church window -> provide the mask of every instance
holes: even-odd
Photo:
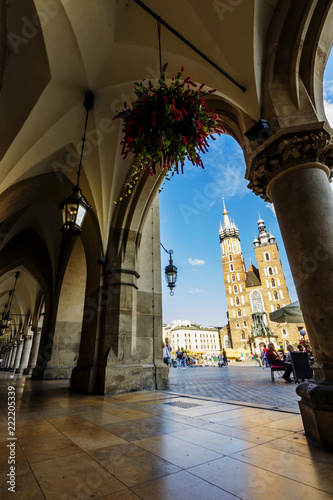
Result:
[[[281,305],[280,307],[280,304],[277,304],[276,307],[276,309],[280,309]]]
[[[238,288],[237,285],[234,285],[234,293],[237,293],[238,292]]]
[[[233,254],[229,254],[229,261],[232,261],[233,260],[232,255]]]
[[[282,331],[282,335],[285,336],[287,335],[287,333],[286,329],[283,328]]]
[[[236,305],[240,305],[240,300],[238,296],[237,296],[235,300]]]
[[[247,323],[248,322],[244,321],[243,326],[246,327],[247,327]]]
[[[270,257],[270,255],[267,251],[265,254],[265,260],[267,261],[271,260]]]
[[[259,291],[256,290],[251,292],[251,300],[252,310],[253,312],[257,312],[264,311],[262,295],[261,294]]]
[[[241,334],[241,339],[244,340],[246,339],[246,335],[244,331],[242,331]]]
[[[240,324],[238,323],[236,323],[236,327],[237,329],[240,328]]]
[[[272,267],[269,267],[268,269],[268,273],[269,275],[273,275],[274,273]]]
[[[230,240],[227,240],[227,246],[229,253],[231,250]]]
[[[274,300],[278,300],[279,298],[277,291],[275,291],[274,294]]]
[[[271,287],[276,287],[276,283],[273,277],[271,280]]]
[[[233,271],[234,269],[234,265],[232,264],[228,265],[230,266],[230,271]]]
[[[242,313],[240,309],[238,309],[237,313],[240,318],[242,315]]]
[[[196,349],[198,349],[198,345],[196,345]]]
[[[236,277],[235,274],[233,274],[231,275],[231,279],[234,283],[236,281]]]
[[[234,244],[234,252],[237,253],[238,249],[237,241],[235,239]]]

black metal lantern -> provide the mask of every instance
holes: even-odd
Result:
[[[13,296],[15,291],[17,280],[20,274],[20,272],[16,272],[15,275],[15,280],[13,290],[9,290],[9,303],[5,305],[5,309],[2,314],[2,318],[0,324],[0,335],[4,335],[12,320],[11,316],[10,315],[10,311],[12,303]]]
[[[94,94],[88,90],[85,95],[84,106],[87,111],[84,130],[84,134],[82,140],[82,146],[79,167],[77,174],[77,183],[74,187],[71,195],[64,198],[64,200],[59,204],[59,208],[62,210],[63,224],[61,231],[71,237],[80,235],[85,216],[87,212],[91,207],[87,201],[83,196],[79,187],[79,179],[81,174],[82,160],[86,135],[87,124],[89,111],[93,109],[94,101]]]
[[[82,225],[87,211],[92,208],[82,195],[80,189],[77,184],[73,189],[72,195],[65,197],[63,201],[58,207],[62,209],[63,225],[61,231],[70,236],[78,236],[82,231]]]
[[[167,284],[170,290],[170,295],[173,296],[174,294],[173,289],[174,289],[176,285],[175,284],[177,280],[177,268],[173,263],[172,257],[173,251],[174,250],[166,250],[164,246],[163,246],[161,242],[160,244],[165,251],[165,252],[169,254],[169,263],[165,268],[165,276]]]

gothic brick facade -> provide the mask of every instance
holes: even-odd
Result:
[[[231,342],[233,348],[257,352],[262,343],[274,342],[278,346],[285,347],[289,344],[296,345],[300,338],[298,325],[294,324],[275,323],[270,321],[269,313],[290,303],[289,294],[276,242],[274,236],[267,233],[263,219],[258,220],[259,232],[258,237],[253,241],[257,264],[257,268],[252,263],[246,271],[239,236],[239,231],[236,225],[230,219],[224,204],[223,220],[219,232],[222,254],[222,264],[227,301]]]

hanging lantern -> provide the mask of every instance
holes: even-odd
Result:
[[[82,195],[79,186],[75,186],[71,195],[64,198],[63,202],[58,206],[62,209],[63,225],[61,231],[69,236],[78,236],[82,231],[82,227],[85,216],[87,212],[91,207]]]
[[[172,257],[173,251],[174,250],[166,250],[164,246],[160,243],[161,247],[165,250],[165,252],[169,254],[169,263],[165,268],[165,276],[167,284],[170,290],[170,295],[173,296],[174,294],[173,289],[174,289],[176,285],[175,284],[177,280],[177,268],[173,263]]]
[[[92,208],[82,194],[79,185],[79,179],[81,174],[82,160],[84,148],[89,110],[93,109],[94,101],[94,94],[88,90],[85,95],[84,106],[87,112],[86,115],[84,134],[82,140],[82,146],[79,167],[77,174],[77,183],[74,187],[71,195],[64,198],[64,199],[59,205],[59,207],[62,211],[63,224],[61,231],[71,237],[78,236],[82,231],[82,227],[86,213]]]

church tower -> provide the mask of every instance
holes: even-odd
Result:
[[[230,334],[231,334],[232,348],[239,343],[235,334],[241,325],[247,327],[246,317],[245,300],[246,270],[241,248],[239,236],[239,231],[234,222],[230,221],[228,212],[223,199],[223,205],[224,209],[223,216],[223,226],[220,222],[219,234],[222,253],[222,266],[227,300]]]
[[[252,262],[247,271],[245,265],[240,243],[238,227],[231,221],[223,199],[223,226],[220,222],[219,234],[222,254],[222,266],[227,300],[230,338],[233,348],[245,351],[258,352],[260,345],[273,341],[277,346],[287,347],[288,343],[297,344],[299,340],[299,330],[295,324],[281,324],[270,322],[269,313],[290,303],[289,293],[287,288],[277,245],[274,236],[267,232],[264,221],[259,217],[258,225],[259,233],[253,243],[258,268]]]

